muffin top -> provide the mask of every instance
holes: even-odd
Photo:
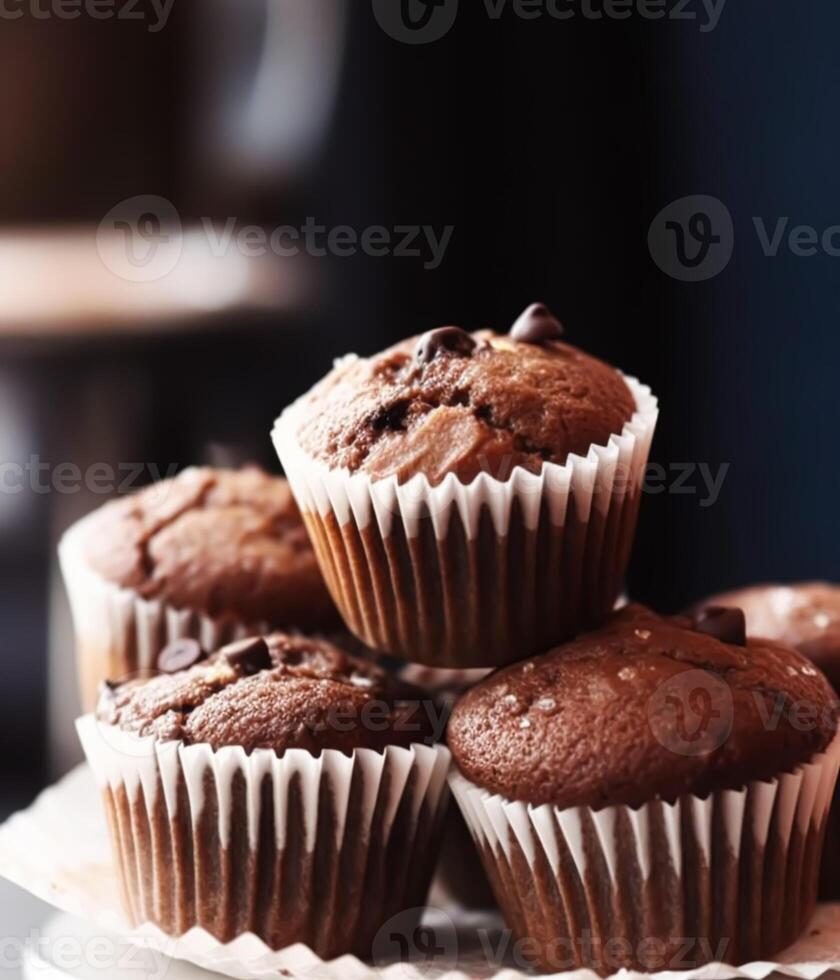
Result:
[[[700,604],[700,608],[710,605],[735,605],[743,610],[750,633],[780,641],[795,647],[822,669],[836,690],[840,692],[840,586],[819,582],[808,582],[789,585],[759,585],[719,595]]]
[[[226,747],[242,747],[249,753],[256,749],[270,749],[280,754],[289,749],[303,749],[317,755],[326,748],[349,753],[360,747],[381,751],[387,746],[433,741],[435,714],[419,690],[394,679],[372,663],[350,655],[325,640],[280,632],[232,643],[207,658],[195,640],[180,640],[162,651],[157,665],[164,672],[148,680],[133,680],[120,685],[104,685],[96,713],[98,720],[162,742],[178,740],[188,744],[207,744],[216,750]]]
[[[103,506],[85,525],[83,545],[89,566],[110,582],[135,591],[146,599],[160,599],[177,608],[194,610],[214,618],[228,618],[247,623],[316,628],[335,623],[337,615],[320,574],[310,542],[287,482],[251,466],[240,470],[194,468]]]
[[[452,472],[466,485],[483,472],[505,481],[515,466],[539,474],[545,462],[564,464],[570,454],[586,455],[592,445],[605,445],[612,434],[620,434],[636,410],[635,400],[619,371],[557,339],[563,329],[544,307],[533,306],[522,316],[509,336],[483,330],[472,334],[451,326],[404,341],[370,359],[346,358],[296,406],[296,438],[303,450],[332,468],[366,473],[374,480],[394,476],[402,483],[421,473],[435,486]]]
[[[635,807],[658,797],[671,801],[686,793],[702,795],[790,771],[825,749],[835,735],[836,717],[831,688],[822,674],[801,654],[775,642],[745,639],[742,614],[735,610],[718,611],[703,621],[662,617],[641,606],[632,605],[614,614],[604,627],[545,654],[501,670],[466,693],[454,708],[447,739],[458,767],[469,780],[506,798],[541,805],[602,807],[623,804]]]

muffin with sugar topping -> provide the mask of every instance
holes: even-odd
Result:
[[[821,671],[795,650],[775,641],[748,638],[740,609],[714,608],[692,619],[663,617],[634,604],[614,614],[607,624],[545,654],[505,668],[469,690],[455,705],[447,735],[455,765],[450,784],[480,850],[500,908],[517,937],[532,942],[538,965],[550,972],[585,966],[610,974],[623,967],[640,970],[691,969],[717,957],[732,963],[769,959],[800,936],[814,909],[825,825],[840,756],[833,691]],[[688,947],[674,940],[677,936],[695,937]],[[596,942],[584,941],[588,929]]]

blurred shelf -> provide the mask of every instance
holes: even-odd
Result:
[[[267,248],[260,254],[250,254],[238,244],[235,236],[228,241],[218,222],[213,233],[200,226],[158,234],[144,252],[120,230],[89,227],[11,230],[0,233],[0,341],[72,340],[194,331],[231,320],[232,316],[260,319],[304,309],[314,290],[314,268],[305,256],[281,257]]]

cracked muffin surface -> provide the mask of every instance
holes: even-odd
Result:
[[[605,445],[612,434],[619,434],[635,412],[635,400],[618,370],[558,340],[527,344],[487,330],[469,334],[451,326],[405,341],[371,358],[346,358],[302,400],[297,436],[302,449],[333,468],[367,473],[375,480],[394,476],[402,483],[422,472],[433,486],[453,472],[465,484],[484,472],[500,480],[506,480],[515,466],[538,474],[545,462],[564,464],[570,454],[586,455],[592,445]],[[427,337],[449,333],[430,353]]]
[[[432,744],[436,716],[433,701],[412,685],[401,682],[373,663],[350,654],[325,640],[286,633],[276,633],[230,644],[185,669],[115,685],[103,685],[96,713],[98,720],[141,736],[190,744],[209,744],[212,748],[243,747],[248,753],[260,748],[271,749],[279,754],[289,749],[305,749],[316,755],[325,748],[349,753],[358,748],[382,750],[388,745]]]
[[[335,625],[338,617],[320,574],[310,542],[287,482],[252,466],[238,470],[193,468],[103,506],[88,523],[84,543],[86,557],[91,568],[105,579],[149,599],[161,599],[179,609],[192,610],[220,620],[226,617],[249,623],[319,629]]]
[[[704,795],[793,770],[824,750],[835,736],[837,716],[832,689],[823,675],[802,654],[775,642],[749,639],[741,646],[698,631],[688,618],[666,618],[633,604],[615,614],[604,627],[542,655],[501,670],[466,693],[455,706],[447,738],[459,771],[475,784],[513,800],[567,807],[637,806],[658,797],[671,801],[686,793]]]

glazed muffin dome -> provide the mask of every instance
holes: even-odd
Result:
[[[316,629],[336,622],[337,614],[323,582],[303,524],[287,482],[251,467],[236,471],[193,467],[174,477],[107,504],[88,521],[83,545],[89,565],[104,579],[148,599],[160,599],[178,609],[189,609],[216,618],[230,617],[242,622]]]
[[[749,631],[753,635],[767,637],[793,646],[819,666],[836,690],[840,691],[840,587],[822,582],[807,582],[788,585],[758,585],[726,593],[707,600],[699,606],[737,606],[743,610]]]
[[[616,613],[604,627],[548,653],[501,670],[466,693],[454,709],[448,732],[449,745],[461,774],[477,785],[512,800],[563,807],[639,806],[659,796],[669,801],[687,793],[702,795],[791,771],[825,749],[834,737],[837,719],[828,680],[805,658],[791,648],[769,641],[726,642],[695,629],[686,618],[664,618],[636,604]]]
[[[145,680],[133,680],[118,686],[104,685],[97,710],[97,720],[138,735],[168,741],[210,745],[214,749],[241,747],[249,753],[257,749],[270,749],[280,754],[289,749],[304,749],[316,755],[326,748],[349,753],[360,747],[381,751],[388,745],[432,744],[436,717],[434,704],[418,689],[399,681],[372,663],[347,653],[325,640],[280,632],[235,642],[206,658],[195,640],[177,641],[160,654],[161,669],[191,662],[191,666]]]
[[[586,455],[592,445],[605,445],[612,434],[619,434],[635,412],[634,398],[617,370],[561,341],[523,342],[485,330],[471,334],[450,326],[405,341],[371,358],[345,358],[301,403],[297,438],[304,451],[333,468],[365,473],[376,479],[394,476],[402,483],[422,472],[433,486],[453,472],[466,484],[483,472],[505,481],[517,465],[538,474],[545,462],[564,464],[570,454]]]

